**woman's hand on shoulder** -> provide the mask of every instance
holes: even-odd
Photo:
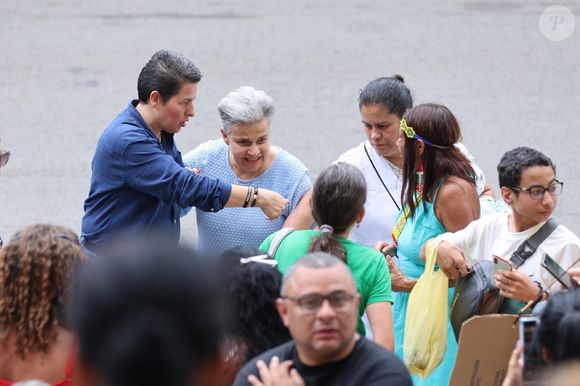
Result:
[[[454,232],[463,229],[472,221],[479,218],[480,213],[479,200],[475,186],[467,181],[458,177],[452,176],[447,179],[441,187],[435,203],[435,212],[438,218],[447,231]]]

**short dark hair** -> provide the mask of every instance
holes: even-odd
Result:
[[[547,304],[542,313],[541,322],[539,326],[537,335],[539,343],[549,351],[551,361],[556,363],[574,359],[579,361],[580,357],[580,289],[575,289],[568,291],[562,291],[555,294],[548,300]]]
[[[142,69],[138,79],[138,97],[140,102],[144,103],[148,103],[151,92],[157,90],[165,102],[178,93],[182,86],[187,83],[198,83],[202,76],[199,69],[188,59],[181,54],[165,50],[162,50],[155,53]]]
[[[73,325],[79,336],[80,358],[85,364],[93,368],[106,384],[121,386],[187,385],[200,367],[219,358],[222,334],[219,299],[213,266],[208,259],[203,259],[188,248],[172,245],[167,242],[142,242],[136,245],[102,255],[98,259],[90,261],[79,279],[73,311]]]
[[[556,169],[551,159],[549,158],[539,151],[535,149],[527,147],[517,147],[504,153],[497,167],[500,187],[507,187],[511,188],[515,187],[519,187],[522,172],[528,168],[536,166],[544,166],[551,167],[556,174]]]
[[[360,93],[358,100],[359,105],[359,109],[365,106],[380,105],[386,108],[389,112],[398,116],[402,117],[406,110],[413,106],[413,99],[410,91],[404,83],[404,78],[400,75],[396,74],[391,77],[382,77],[375,79],[366,85]]]
[[[366,192],[367,186],[364,176],[360,170],[351,164],[338,162],[324,169],[316,179],[313,185],[312,202],[312,215],[318,226],[329,225],[333,228],[333,233],[325,232],[313,238],[308,250],[310,252],[322,251],[327,252],[346,261],[346,250],[335,238],[334,234],[344,233],[355,221],[363,209],[366,199]]]

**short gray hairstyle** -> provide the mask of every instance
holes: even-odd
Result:
[[[282,297],[285,296],[288,284],[298,268],[302,267],[307,268],[327,268],[337,266],[337,265],[343,267],[348,276],[356,287],[356,283],[353,275],[349,267],[340,259],[328,253],[319,251],[310,253],[301,258],[288,268],[286,272],[284,273],[280,292]]]
[[[255,89],[249,86],[244,86],[228,94],[218,102],[218,107],[224,130],[227,135],[231,133],[233,126],[240,124],[253,123],[261,120],[266,117],[270,120],[274,112],[274,106],[272,98],[263,91]]]

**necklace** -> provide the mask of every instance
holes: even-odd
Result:
[[[401,169],[395,165],[390,161],[388,159],[384,158],[395,176],[397,180],[397,183],[400,179],[400,177]]]

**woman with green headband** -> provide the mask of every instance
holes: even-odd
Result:
[[[403,339],[405,331],[405,322],[409,293],[424,270],[425,264],[420,257],[420,251],[425,241],[446,232],[460,230],[479,217],[480,207],[473,169],[469,161],[454,144],[461,140],[461,132],[456,118],[445,106],[434,104],[423,104],[410,109],[404,115],[400,125],[403,132],[402,167],[402,201],[403,207],[393,229],[393,238],[397,245],[398,266],[389,263],[393,275],[399,279],[393,281],[394,295],[393,309],[396,353],[403,358]],[[457,350],[457,346],[451,326],[449,324],[446,355],[438,368],[425,379],[413,378],[415,386],[428,385],[433,386],[448,385]],[[453,294],[453,289],[449,289],[449,303]]]

